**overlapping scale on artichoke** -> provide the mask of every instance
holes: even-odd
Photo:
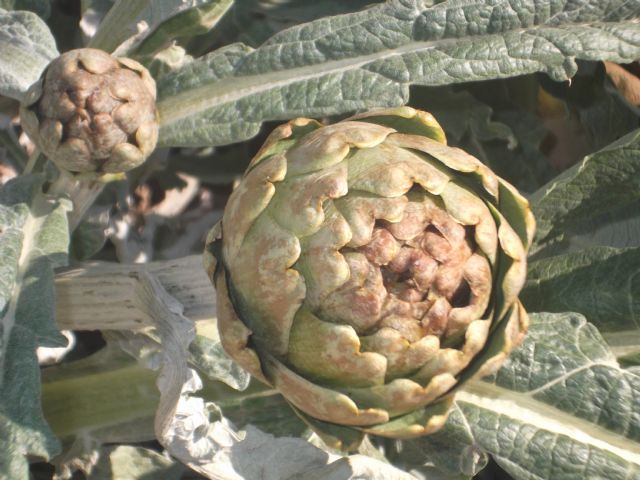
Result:
[[[205,262],[217,291],[219,329],[225,350],[254,376],[278,389],[296,410],[327,442],[347,448],[358,442],[365,432],[400,439],[427,434],[444,425],[454,390],[470,377],[492,373],[521,341],[527,329],[528,318],[517,297],[525,280],[527,250],[534,234],[534,220],[525,199],[478,160],[459,149],[446,146],[444,133],[431,114],[404,107],[359,115],[327,127],[309,119],[296,119],[276,129],[258,153],[229,200],[221,223],[209,235]]]
[[[98,49],[83,48],[65,52],[51,62],[39,80],[31,86],[21,105],[20,114],[23,128],[41,151],[63,170],[74,173],[123,173],[142,164],[154,150],[158,136],[158,121],[155,103],[156,95],[155,82],[145,67],[131,59],[114,57]]]

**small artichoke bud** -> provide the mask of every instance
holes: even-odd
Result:
[[[85,48],[66,52],[51,62],[38,82],[31,86],[21,105],[20,114],[23,128],[41,151],[63,170],[75,173],[118,173],[127,171],[142,164],[155,148],[158,134],[158,124],[155,103],[156,89],[154,80],[143,66],[131,59],[114,57],[100,50]]]

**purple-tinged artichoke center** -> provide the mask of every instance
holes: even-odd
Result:
[[[349,324],[360,334],[369,335],[385,327],[393,328],[409,341],[414,342],[427,335],[446,336],[461,333],[463,327],[483,313],[491,286],[490,268],[484,256],[476,251],[473,227],[465,227],[452,218],[433,197],[425,193],[419,195],[412,191],[403,218],[395,223],[377,219],[369,242],[356,248],[344,247],[340,251],[350,267],[350,278],[344,285],[330,295],[322,317]]]

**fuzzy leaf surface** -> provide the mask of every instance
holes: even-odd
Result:
[[[253,46],[258,46],[276,33],[292,26],[320,18],[357,11],[382,1],[360,0],[351,0],[347,2],[339,0],[324,0],[320,2],[314,2],[295,0],[235,0],[232,10],[223,23],[222,27],[229,31],[228,36]]]
[[[0,94],[9,97],[20,100],[31,84],[35,82],[50,61],[59,55],[55,41],[49,29],[42,19],[34,13],[26,11],[8,11],[0,8]]]
[[[622,479],[637,478],[640,472],[640,376],[637,369],[623,369],[596,328],[581,315],[573,313],[557,314],[533,314],[530,333],[524,343],[510,358],[493,378],[472,382],[457,395],[457,406],[464,415],[474,446],[490,454],[509,474],[518,479],[595,478]]]
[[[166,146],[195,146],[228,144],[249,138],[257,133],[263,121],[290,118],[298,115],[321,116],[368,108],[398,105],[408,102],[410,84],[439,85],[544,72],[556,80],[567,80],[577,71],[576,59],[627,62],[640,56],[640,31],[637,27],[640,1],[557,0],[541,3],[531,0],[500,0],[480,3],[470,0],[449,0],[435,4],[424,0],[394,0],[356,13],[324,18],[280,32],[256,49],[238,45],[213,52],[164,77],[158,84],[161,121],[161,143]]]
[[[40,372],[35,352],[37,346],[57,347],[66,345],[66,340],[57,330],[54,319],[54,300],[53,268],[66,264],[68,242],[67,205],[44,196],[41,192],[43,179],[38,176],[21,176],[10,181],[0,189],[0,283],[0,478],[27,478],[27,455],[48,459],[58,451],[58,443],[43,417],[40,402]]]
[[[535,193],[531,199],[532,208],[537,220],[537,241],[539,246],[549,241],[565,240],[573,233],[581,233],[585,225],[592,231],[601,225],[594,224],[594,219],[599,219],[603,222],[610,221],[612,209],[618,211],[632,205],[637,205],[640,200],[640,130],[635,130],[602,150],[586,157],[583,161],[562,173]]]
[[[619,359],[640,354],[640,320],[637,313],[640,309],[640,248],[595,247],[534,261],[530,265],[527,282],[520,297],[529,311],[543,310],[555,312],[574,311],[584,314],[599,328],[616,357]]]
[[[598,327],[601,332],[640,331],[640,319],[638,315],[640,308],[640,248],[624,248],[597,247],[531,262],[526,285],[520,297],[529,311],[546,311],[555,312],[576,311],[586,316]]]

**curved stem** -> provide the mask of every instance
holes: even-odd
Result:
[[[73,209],[68,216],[69,227],[70,233],[75,230],[90,207],[105,187],[105,182],[95,179],[89,179],[71,175],[63,171],[61,171],[57,179],[54,181],[49,189],[48,193],[57,196],[63,196],[71,199],[73,205]]]

